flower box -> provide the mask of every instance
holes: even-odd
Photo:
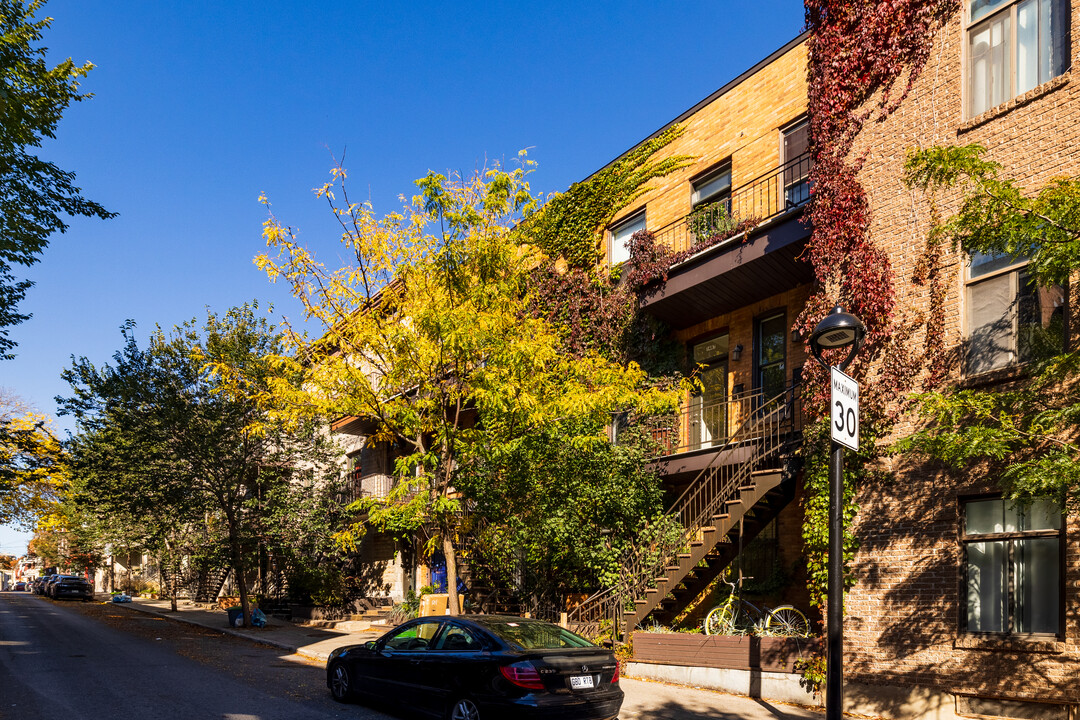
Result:
[[[818,638],[737,636],[707,636],[703,634],[634,632],[633,637],[633,662],[672,665],[794,673],[796,660],[810,656],[821,644]]]

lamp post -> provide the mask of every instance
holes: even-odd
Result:
[[[829,473],[830,486],[828,587],[827,596],[826,705],[825,720],[838,720],[842,718],[843,696],[843,505],[843,446],[836,439],[836,423],[831,420],[832,434]],[[810,348],[816,361],[830,372],[830,383],[835,393],[837,386],[837,376],[844,377],[841,372],[849,365],[865,339],[866,327],[857,317],[847,313],[838,304],[814,329],[809,339]],[[847,356],[837,366],[830,366],[822,357],[823,351],[848,348]],[[856,404],[851,432],[857,446],[857,408]],[[845,416],[841,411],[841,426]],[[830,406],[837,405],[831,399]],[[855,397],[857,402],[857,384]]]

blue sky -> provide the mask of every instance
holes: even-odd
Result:
[[[15,361],[0,361],[0,383],[46,414],[55,412],[53,397],[68,391],[58,376],[74,354],[103,364],[120,345],[119,325],[134,318],[142,338],[157,324],[166,327],[256,298],[280,315],[295,315],[297,307],[283,286],[272,286],[251,262],[262,249],[260,192],[268,195],[280,220],[299,229],[301,241],[325,250],[325,260],[332,263],[337,246],[332,219],[310,190],[324,182],[334,159],[344,157],[353,199],[370,199],[380,214],[399,208],[398,196],[414,194],[413,180],[431,170],[468,172],[494,160],[512,160],[523,147],[540,166],[530,179],[535,191],[555,191],[581,180],[798,34],[803,26],[803,4],[794,0],[760,0],[754,3],[599,2],[499,3],[240,2],[188,3],[51,0],[43,11],[55,20],[45,39],[53,62],[68,57],[97,65],[82,87],[96,96],[70,109],[45,155],[76,175],[85,195],[120,215],[111,221],[74,219],[67,234],[54,237],[41,262],[24,274],[37,283],[20,308],[34,317],[11,332],[19,345]],[[28,535],[0,527],[0,553],[22,553]]]

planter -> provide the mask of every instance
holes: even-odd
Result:
[[[633,662],[670,665],[790,673],[795,671],[795,661],[808,656],[822,644],[815,638],[733,636],[707,636],[702,634],[634,632],[633,637]]]

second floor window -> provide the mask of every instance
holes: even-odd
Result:
[[[1039,287],[1027,273],[1025,261],[1001,256],[977,254],[970,259],[966,299],[968,328],[966,355],[966,373],[975,374],[1003,368],[1060,352],[1064,346],[1064,320],[1065,292],[1061,286]]]
[[[967,36],[968,86],[967,117],[973,117],[1064,73],[1068,63],[1070,14],[1067,0],[970,0]]]
[[[805,118],[782,130],[783,192],[783,209],[797,206],[809,200],[810,194],[810,186],[809,175],[811,167],[809,152],[809,125]]]
[[[646,229],[646,212],[642,211],[612,226],[609,232],[610,238],[609,256],[611,265],[617,265],[630,259],[629,244],[632,235],[636,232]]]

